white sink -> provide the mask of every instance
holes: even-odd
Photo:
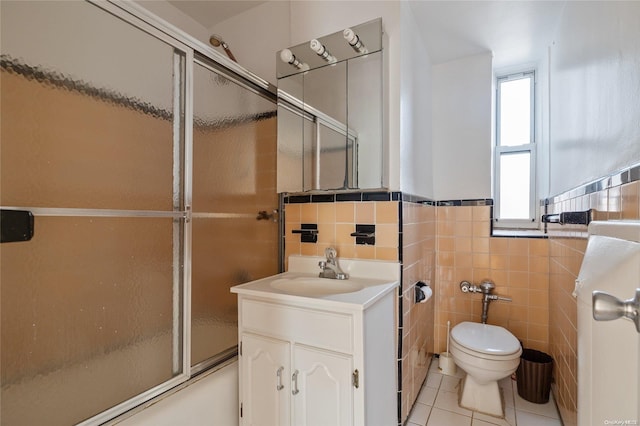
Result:
[[[355,292],[360,290],[364,287],[362,283],[350,280],[342,280],[313,277],[296,277],[294,278],[281,278],[273,280],[270,284],[273,288],[292,294],[303,296],[320,296],[334,294],[338,294]]]
[[[326,260],[323,256],[289,256],[288,271],[275,275],[232,287],[231,292],[243,296],[264,298],[281,303],[285,301],[310,308],[341,309],[347,306],[359,309],[366,309],[399,285],[400,275],[400,263],[391,261],[380,261],[339,258],[339,266],[350,277],[346,280],[329,279],[318,277],[318,261]]]

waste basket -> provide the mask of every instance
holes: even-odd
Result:
[[[540,404],[548,403],[551,385],[553,364],[553,358],[549,355],[543,352],[531,349],[523,349],[519,365],[516,372],[517,386],[518,394],[527,401]]]

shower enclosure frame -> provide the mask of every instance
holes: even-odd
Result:
[[[276,107],[276,88],[267,81],[253,74],[216,51],[211,47],[152,14],[142,7],[133,2],[85,0],[89,3],[164,42],[174,49],[173,67],[174,71],[173,152],[173,211],[129,210],[81,208],[28,207],[35,216],[120,217],[173,218],[173,344],[173,377],[162,383],[91,417],[78,424],[83,425],[104,424],[133,409],[171,390],[181,389],[193,376],[216,366],[222,366],[237,355],[237,350],[231,349],[210,360],[191,366],[191,298],[192,224],[193,170],[194,64],[209,65],[199,60],[198,55],[214,62],[217,73],[245,88],[271,101]],[[280,270],[283,247],[282,239],[278,233],[278,259]],[[278,231],[282,230],[282,215],[278,215]],[[15,209],[20,207],[7,206],[2,208]],[[282,212],[281,199],[278,207]]]

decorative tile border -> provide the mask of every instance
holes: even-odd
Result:
[[[346,192],[324,193],[284,194],[284,200],[285,204],[302,203],[344,202],[378,201],[400,201],[404,195],[400,192],[374,191],[365,191],[363,192]]]
[[[359,202],[382,201],[400,201],[434,206],[439,205],[437,201],[421,196],[395,191],[364,191],[360,192],[354,191],[348,192],[322,193],[301,193],[283,194],[284,204],[305,203],[342,202]],[[492,205],[492,200],[456,200],[452,201],[446,201],[446,203],[452,202],[456,205],[477,205],[475,204],[466,204],[472,201],[489,201]],[[480,205],[491,205],[489,204],[477,204]]]
[[[581,196],[601,191],[602,190],[608,189],[628,183],[640,181],[640,163],[613,173],[607,176],[569,190],[557,195],[545,199],[543,205],[547,205],[554,204]]]
[[[494,206],[493,199],[471,199],[445,200],[437,201],[421,196],[395,191],[388,192],[380,191],[374,192],[347,192],[327,193],[315,194],[317,193],[287,194],[283,194],[285,204],[303,203],[342,202],[377,201],[398,201],[435,206]]]
[[[494,204],[493,199],[469,199],[467,200],[445,200],[437,202],[437,206],[493,206]]]

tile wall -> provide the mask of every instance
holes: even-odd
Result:
[[[402,202],[402,232],[401,236],[402,284],[401,294],[402,320],[398,333],[402,336],[398,356],[401,367],[402,375],[399,399],[400,407],[400,418],[404,421],[408,416],[427,374],[434,350],[434,331],[435,295],[424,303],[415,303],[415,283],[421,281],[434,288],[435,278],[436,218],[436,209],[433,203],[422,203]]]
[[[491,236],[492,205],[437,206],[436,309],[435,352],[446,351],[447,321],[453,326],[464,321],[480,322],[482,310],[481,294],[461,293],[460,282],[464,280],[477,284],[487,277],[496,284],[495,294],[512,298],[512,302],[494,301],[489,306],[488,323],[503,326],[514,334],[526,347],[548,352],[548,329],[549,321],[548,298],[549,281],[548,240],[544,238],[508,238]]]
[[[549,298],[550,322],[549,333],[550,353],[555,361],[553,390],[564,424],[568,426],[575,426],[577,422],[577,307],[575,298],[571,295],[585,251],[587,242],[587,227],[578,225],[550,225],[548,229],[549,237],[550,267],[550,287]],[[640,183],[638,176],[634,176],[631,183],[615,184],[615,178],[607,178],[600,190],[584,194],[578,194],[586,191],[571,191],[548,200],[548,213],[557,213],[568,211],[582,211],[594,208],[594,220],[640,219]],[[640,167],[636,167],[635,172],[640,171]]]
[[[399,234],[399,205],[397,201],[373,201],[359,202],[348,201],[340,202],[285,203],[285,263],[290,255],[323,256],[326,247],[334,247],[337,251],[339,257],[361,259],[398,260]],[[376,224],[375,235],[376,245],[357,245],[354,237],[349,235],[355,231],[355,224]],[[317,243],[302,243],[300,234],[293,234],[293,230],[300,229],[301,224],[318,224]]]
[[[292,254],[322,256],[326,247],[335,246],[342,257],[399,261],[402,266],[402,284],[398,299],[399,419],[404,423],[416,399],[429,367],[430,354],[446,350],[447,320],[453,326],[462,321],[480,321],[482,307],[480,295],[462,293],[459,288],[460,281],[466,280],[477,284],[486,277],[496,283],[495,294],[512,298],[512,302],[491,302],[488,322],[508,328],[527,347],[550,353],[555,360],[553,391],[564,425],[576,426],[577,376],[577,358],[576,301],[571,295],[587,243],[587,227],[583,225],[548,225],[548,238],[520,238],[491,236],[492,200],[449,203],[399,201],[408,198],[405,194],[392,193],[382,200],[338,200],[333,195],[322,202],[313,202],[308,196],[285,203],[285,258]],[[640,167],[634,167],[625,179],[607,178],[596,191],[574,190],[547,200],[547,214],[594,209],[594,220],[640,219]],[[352,233],[356,223],[376,224],[376,246],[356,245]],[[299,234],[291,233],[303,223],[318,223],[318,244],[301,243]],[[414,304],[414,287],[417,280],[430,284],[434,295],[429,303]]]
[[[386,194],[362,194],[363,201],[352,200],[350,194],[287,197],[284,204],[285,222],[285,270],[288,257],[293,254],[315,256],[323,256],[327,246],[335,247],[340,257],[362,259],[399,261],[402,268],[401,286],[398,291],[398,354],[398,414],[402,422],[406,420],[426,376],[434,351],[434,324],[435,296],[425,303],[415,304],[415,283],[421,281],[433,286],[435,279],[435,264],[436,228],[434,204],[403,195],[413,201],[399,201],[404,196],[398,193]],[[375,224],[375,245],[358,245],[350,234],[355,231],[355,224]],[[318,237],[316,243],[303,243],[299,234],[293,234],[293,230],[300,229],[302,224],[318,224]],[[378,201],[369,201],[365,198],[376,198]]]

